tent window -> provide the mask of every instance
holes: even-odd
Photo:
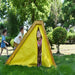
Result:
[[[38,52],[37,65],[37,66],[41,66],[41,60],[42,48],[42,36],[40,31],[38,27],[37,34],[37,40]]]

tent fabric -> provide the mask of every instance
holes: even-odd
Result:
[[[52,54],[50,46],[48,41],[44,27],[43,21],[35,21],[32,26],[29,30],[27,34],[25,35],[23,39],[19,45],[13,53],[9,58],[6,63],[6,64],[13,65],[17,65],[32,66],[37,66],[37,58],[38,54],[37,41],[37,33],[38,27],[40,31],[42,36],[42,58],[41,63],[42,61],[42,66],[50,67],[50,66],[54,65],[55,67],[55,64]]]

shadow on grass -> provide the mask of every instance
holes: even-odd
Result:
[[[73,55],[64,55],[60,56],[54,55],[54,58],[57,65],[57,68],[56,68],[53,66],[49,68],[41,66],[39,67],[34,67],[20,66],[16,66],[18,65],[13,66],[5,65],[5,63],[8,58],[5,56],[1,56],[0,59],[1,60],[0,63],[1,63],[0,66],[0,72],[1,74],[0,75],[75,75],[75,55],[71,54]]]

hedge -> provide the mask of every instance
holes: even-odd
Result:
[[[67,39],[68,42],[69,40],[69,43],[75,43],[75,33],[68,32]]]

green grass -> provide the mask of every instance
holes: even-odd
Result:
[[[1,36],[0,39],[0,43],[2,39],[2,38]]]
[[[54,56],[55,61],[57,65],[57,68],[53,67],[53,66],[49,68],[43,67],[44,66],[38,67],[34,67],[20,66],[11,66],[5,65],[5,61],[7,60],[7,57],[5,56],[0,57],[0,75],[75,75],[75,55],[65,55],[63,56]]]

